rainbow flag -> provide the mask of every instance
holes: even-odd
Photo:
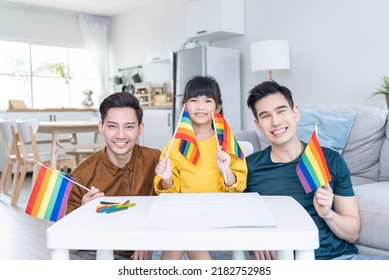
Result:
[[[222,114],[218,113],[214,113],[214,117],[215,129],[219,144],[220,145],[222,150],[230,154],[232,154],[243,160],[244,156],[243,152],[236,139],[231,129],[224,118]]]
[[[64,216],[68,198],[73,184],[66,178],[71,178],[68,174],[55,170],[50,170],[42,165],[39,172],[28,202],[25,212],[26,214],[43,219],[55,222]]]
[[[189,114],[185,108],[183,111],[180,122],[178,125],[175,137],[176,138],[181,140],[179,150],[183,155],[187,159],[195,165],[197,164],[200,154],[199,150],[192,125],[192,123],[190,119]]]
[[[326,161],[316,135],[314,131],[298,164],[296,170],[299,178],[303,186],[306,193],[313,191],[331,181],[331,176],[328,169]]]

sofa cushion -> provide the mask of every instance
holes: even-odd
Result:
[[[306,109],[302,108],[300,111],[301,115],[300,120],[298,123],[297,135],[300,140],[307,144],[315,128],[315,124],[317,124],[318,139],[321,146],[329,148],[338,152],[342,153],[348,137],[350,133],[356,113],[339,113],[328,110],[310,109]]]
[[[354,186],[354,191],[359,205],[361,220],[361,228],[360,237],[356,244],[388,251],[389,249],[389,195],[389,181],[385,182],[378,182],[369,184]]]
[[[375,180],[369,179],[362,177],[351,175],[351,179],[353,186],[373,183],[377,182]]]
[[[349,168],[352,175],[367,178],[375,181],[379,181],[380,169],[379,163],[382,145],[384,140],[386,122],[388,115],[388,111],[380,108],[355,105],[303,105],[302,108],[314,108],[322,110],[329,110],[342,113],[355,112],[356,116],[351,130],[342,154]]]
[[[387,114],[385,111],[378,108],[368,107],[361,107],[354,121],[354,124],[344,151],[343,155],[350,169],[351,174],[379,181],[379,164],[380,156],[385,133],[385,129]]]
[[[300,121],[298,123],[298,130],[297,132],[299,139],[307,143],[314,129],[314,123],[319,121],[318,131],[320,144],[325,147],[328,147],[341,153],[343,151],[352,128],[353,123],[357,113],[351,112],[343,112],[335,110],[331,110],[331,107],[327,107],[318,105],[302,105],[300,109],[301,115]],[[258,135],[260,143],[261,149],[266,149],[270,144],[260,131]],[[339,121],[335,129],[332,124],[336,121]],[[338,133],[339,130],[343,133]]]

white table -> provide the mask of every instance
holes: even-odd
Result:
[[[277,223],[276,227],[215,228],[187,229],[151,229],[145,227],[148,211],[157,196],[136,196],[134,197],[105,197],[101,199],[97,199],[80,207],[51,226],[47,230],[47,247],[52,250],[52,259],[69,259],[69,249],[97,250],[97,259],[113,259],[113,250],[183,250],[236,251],[243,252],[243,250],[277,250],[279,258],[286,259],[291,258],[294,250],[296,259],[314,259],[314,251],[319,245],[318,230],[310,216],[293,198],[285,196],[262,196],[269,205]],[[127,210],[109,214],[101,213],[96,213],[95,209],[101,200],[117,202],[123,202],[129,199],[137,205]],[[243,255],[236,254],[238,259]]]

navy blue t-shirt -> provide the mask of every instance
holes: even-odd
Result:
[[[244,192],[257,192],[261,195],[282,195],[291,196],[301,204],[311,216],[319,231],[320,247],[315,250],[315,259],[329,259],[347,254],[357,253],[357,249],[355,245],[351,244],[344,240],[340,239],[333,234],[323,219],[319,217],[314,207],[313,202],[314,192],[306,194],[304,189],[297,175],[296,168],[301,156],[289,163],[275,163],[270,159],[271,146],[261,151],[252,154],[246,158],[248,168],[247,187]],[[354,196],[349,170],[344,160],[340,154],[330,149],[323,147],[323,153],[326,159],[328,168],[332,179],[330,183],[334,194],[338,196]]]

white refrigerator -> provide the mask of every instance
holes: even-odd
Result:
[[[241,130],[241,103],[240,80],[240,59],[238,50],[203,46],[187,49],[171,53],[172,69],[173,112],[173,132],[179,120],[182,109],[183,94],[186,82],[194,75],[209,75],[214,77],[220,86],[223,104],[223,114],[228,123],[233,131]]]

